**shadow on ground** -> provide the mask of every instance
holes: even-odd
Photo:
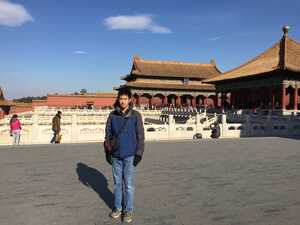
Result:
[[[113,198],[114,200],[113,193],[109,190],[108,186],[108,183],[106,178],[101,172],[94,168],[90,167],[85,164],[81,162],[76,164],[78,165],[77,166],[76,171],[78,175],[78,179],[82,182],[81,183],[90,188],[94,190],[110,209],[113,209]]]

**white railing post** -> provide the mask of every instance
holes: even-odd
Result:
[[[197,113],[196,116],[196,133],[198,133],[202,134],[203,132],[203,127],[200,122],[200,117],[201,119],[200,114],[201,113]]]
[[[168,137],[170,140],[173,136],[174,137],[175,124],[173,115],[169,115],[168,128]]]
[[[221,117],[222,128],[221,135],[222,137],[226,137],[227,133],[227,120],[226,115],[224,112]]]
[[[72,113],[72,117],[71,130],[71,142],[75,143],[78,142],[78,133],[77,118],[77,113],[75,112],[76,113]]]
[[[39,116],[38,112],[33,111],[32,114],[31,121],[32,119],[32,128],[31,141],[29,142],[34,143],[39,143],[40,141],[39,123]]]

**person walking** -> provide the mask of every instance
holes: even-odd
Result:
[[[11,135],[13,140],[12,143],[14,145],[19,145],[20,143],[21,127],[21,122],[19,120],[17,115],[15,114],[14,114],[11,119],[10,122],[10,135]]]
[[[52,129],[54,133],[53,137],[50,142],[52,144],[59,144],[60,142],[61,136],[60,131],[61,133],[61,118],[62,112],[60,111],[58,111],[56,115],[53,117],[52,122]]]
[[[132,95],[130,90],[127,88],[121,88],[118,93],[117,99],[114,106],[114,110],[110,113],[106,123],[104,147],[106,159],[109,164],[112,165],[112,171],[114,182],[114,208],[109,216],[114,219],[120,218],[123,214],[123,221],[129,223],[133,220],[134,202],[134,195],[135,191],[134,182],[136,167],[142,159],[144,150],[144,130],[142,117],[140,113],[132,108],[131,99]]]

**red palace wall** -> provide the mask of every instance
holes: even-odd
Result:
[[[32,111],[36,107],[42,106],[57,107],[67,107],[86,106],[89,104],[94,105],[94,107],[98,107],[111,106],[114,104],[116,97],[117,96],[113,93],[103,93],[105,94],[91,95],[49,95],[46,100],[33,100],[32,104],[28,103],[20,103],[10,107],[9,112],[9,114],[17,114],[19,113]],[[3,115],[0,115],[0,118],[3,117]]]
[[[10,109],[9,113],[12,114],[17,114],[19,113],[32,111],[33,109],[32,105],[28,104],[29,105],[23,105],[25,106],[20,105],[12,106]]]
[[[109,106],[113,105],[115,101],[115,97],[107,96],[109,97],[85,96],[48,96],[47,100],[45,104],[46,105],[52,107],[64,107],[81,106],[85,106],[89,104],[91,104],[97,107]]]
[[[34,100],[33,99],[32,104],[33,109],[35,107],[42,106],[46,106],[47,104],[47,100]]]

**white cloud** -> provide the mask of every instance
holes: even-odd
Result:
[[[215,41],[226,38],[237,37],[244,37],[254,35],[257,33],[255,32],[241,32],[239,33],[235,33],[222,36],[217,36],[209,38],[210,41]]]
[[[152,16],[146,15],[137,15],[133,16],[119,15],[121,16],[116,16],[108,17],[104,20],[103,24],[110,30],[130,30],[145,31],[149,31],[153,33],[171,33],[170,29],[166,27],[158,25],[154,22]]]
[[[154,33],[171,33],[171,30],[169,28],[153,24],[150,28],[150,30]]]
[[[33,22],[34,20],[33,18],[26,9],[22,5],[13,3],[7,0],[0,0],[0,25],[4,26],[15,27],[20,26],[27,22]]]
[[[72,53],[76,54],[87,54],[87,52],[81,50],[77,50]]]
[[[208,40],[212,41],[216,41],[221,39],[223,37],[218,36],[217,37],[213,37]]]
[[[232,35],[235,36],[241,36],[239,37],[245,36],[249,36],[257,34],[255,33],[257,32],[249,31],[251,32],[246,32],[236,33]]]

